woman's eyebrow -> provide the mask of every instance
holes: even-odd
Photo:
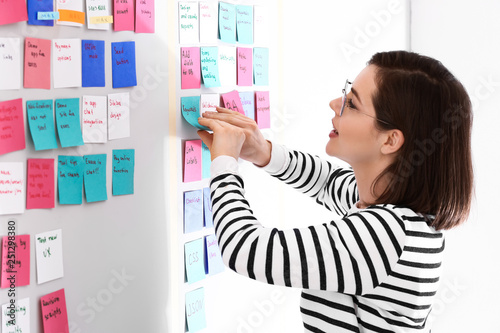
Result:
[[[359,95],[355,89],[351,87],[351,91],[352,91],[354,95],[360,103],[362,106],[363,104],[359,96]]]

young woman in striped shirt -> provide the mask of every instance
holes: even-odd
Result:
[[[198,121],[214,132],[199,131],[199,135],[211,150],[212,166],[211,192],[215,230],[225,263],[236,272],[266,283],[303,288],[300,307],[306,332],[430,332],[427,321],[438,286],[445,243],[442,230],[451,228],[466,220],[470,209],[473,181],[470,140],[472,121],[471,102],[462,84],[439,62],[431,58],[404,51],[376,53],[353,82],[346,81],[342,96],[329,102],[334,114],[326,153],[345,161],[353,168],[338,168],[334,163],[266,141],[254,121],[234,111],[219,108],[217,113],[206,113]],[[343,217],[325,223],[287,230],[262,227],[255,218],[245,197],[243,180],[238,171],[237,161],[239,157],[265,169],[272,175],[313,198],[321,205]]]

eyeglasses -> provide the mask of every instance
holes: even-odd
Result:
[[[347,79],[344,87],[342,90],[343,95],[342,98],[342,104],[341,109],[339,113],[339,117],[341,117],[343,114],[346,105],[347,99],[346,94],[347,96],[347,91],[348,85],[349,85],[353,84]],[[379,119],[369,114],[356,110],[358,112],[374,119],[382,123],[386,124],[390,126],[394,126],[387,122]]]

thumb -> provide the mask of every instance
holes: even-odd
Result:
[[[201,139],[209,149],[210,151],[211,149],[212,144],[213,140],[213,134],[203,130],[198,130],[197,133]]]

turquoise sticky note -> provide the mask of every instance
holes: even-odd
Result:
[[[84,186],[86,198],[86,202],[92,202],[103,201],[107,200],[106,181],[106,154],[98,154],[94,155],[86,155],[83,157],[84,163]]]
[[[134,193],[134,179],[135,157],[135,149],[119,149],[117,150],[113,150],[112,154],[112,195],[125,195]]]
[[[204,223],[205,227],[213,227],[213,218],[211,202],[211,196],[210,187],[209,189],[208,187],[203,189],[203,204],[204,204],[203,208],[204,216]]]
[[[221,85],[219,77],[219,73],[218,60],[219,57],[218,52],[218,47],[200,47],[201,57],[201,69],[204,87],[220,87]]]
[[[191,125],[199,129],[208,130],[208,128],[199,124],[198,119],[200,116],[200,95],[196,96],[181,97],[181,112],[185,120]]]
[[[243,5],[236,5],[236,23],[237,39],[239,43],[246,44],[253,44],[253,29],[254,31],[253,24],[254,21],[253,16],[253,6]]]
[[[214,234],[205,236],[205,253],[206,269],[206,273],[210,275],[214,275],[218,273],[223,272],[225,268],[220,251],[216,237]]]
[[[58,147],[55,134],[53,108],[53,100],[36,100],[32,101],[27,101],[27,114],[30,131],[36,150],[54,149]]]
[[[196,190],[192,191],[184,192],[184,233],[189,233],[195,231],[201,230],[203,227],[203,195],[202,190]]]
[[[221,41],[232,44],[236,43],[236,12],[235,5],[223,2],[219,2],[219,37]]]
[[[204,301],[204,288],[202,287],[186,293],[185,298],[185,311],[186,315],[187,331],[190,333],[196,332],[206,328],[205,302]]]
[[[204,244],[204,240],[202,238],[186,243],[184,247],[185,253],[186,281],[190,284],[201,280],[205,278]]]
[[[250,91],[251,92],[239,92],[239,94],[241,102],[245,115],[250,118],[254,120],[255,120],[255,96],[254,92]]]
[[[80,115],[79,111],[80,107],[80,103],[79,98],[74,98],[70,99],[55,99],[55,110],[57,129],[62,148],[67,147],[80,146],[84,144],[82,136],[80,121]]]
[[[205,179],[210,178],[211,175],[210,171],[211,165],[211,154],[209,148],[202,141],[202,179]]]
[[[59,204],[82,204],[83,181],[84,177],[84,166],[83,157],[79,156],[60,156],[58,158],[58,182]]]
[[[258,86],[265,86],[269,85],[269,48],[253,48],[253,62],[254,84]]]

